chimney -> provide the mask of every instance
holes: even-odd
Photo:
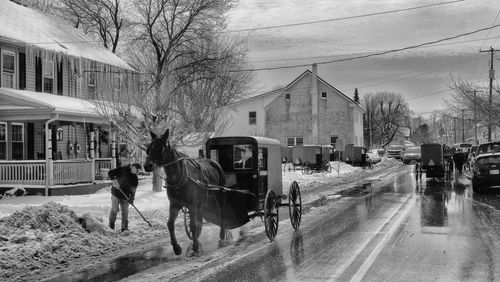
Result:
[[[319,144],[318,131],[319,127],[318,112],[319,105],[318,107],[318,97],[317,74],[317,64],[315,63],[313,64],[312,65],[312,77],[310,93],[311,97],[311,103],[312,125],[312,144]]]

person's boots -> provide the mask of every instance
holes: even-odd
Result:
[[[128,230],[128,221],[122,221],[121,227],[121,231],[123,232]]]
[[[113,231],[115,228],[115,222],[110,220],[109,222],[109,226]]]

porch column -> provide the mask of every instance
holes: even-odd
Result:
[[[111,134],[111,169],[115,169],[116,167],[117,162],[116,159],[116,135],[115,131],[112,131]]]
[[[101,157],[99,153],[99,148],[100,132],[98,127],[95,131],[95,156],[96,158],[100,158]]]
[[[50,119],[45,125],[45,142],[46,146],[45,150],[46,162],[46,167],[45,172],[46,170],[45,189],[45,196],[48,196],[48,190],[49,186],[52,186],[54,181],[53,178],[53,169],[52,148],[52,142],[51,135],[52,137],[51,131],[49,127],[50,123]]]
[[[93,159],[95,158],[94,143],[94,132],[92,132],[94,131],[90,132],[90,158]]]

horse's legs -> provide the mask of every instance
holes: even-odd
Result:
[[[191,256],[199,256],[200,254],[200,244],[198,238],[201,233],[202,228],[203,224],[203,218],[201,214],[201,206],[196,206],[193,212],[192,213],[193,219],[190,223],[190,227],[192,231],[192,237],[193,245],[192,252]]]
[[[167,224],[170,236],[171,242],[171,246],[172,244],[174,252],[176,255],[180,255],[182,253],[182,249],[180,245],[178,244],[176,239],[174,226],[176,218],[177,218],[180,207],[171,203],[169,210],[169,217],[168,222]]]

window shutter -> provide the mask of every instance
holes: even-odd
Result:
[[[57,64],[57,95],[63,95],[63,65],[62,61]]]
[[[2,74],[0,73],[0,87],[2,87],[2,81],[1,80]],[[0,57],[0,71],[1,73],[1,66],[2,60],[1,56]],[[1,54],[1,47],[0,49],[0,54]]]
[[[36,56],[35,59],[35,91],[38,92],[42,92],[43,90],[42,85],[43,87],[42,78],[42,62],[41,57]]]
[[[21,90],[25,90],[26,88],[26,54],[24,53],[19,53],[19,89]]]

